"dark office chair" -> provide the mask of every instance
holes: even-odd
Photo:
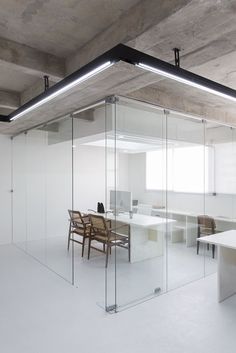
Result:
[[[88,215],[82,213],[78,211],[68,210],[70,218],[69,230],[68,237],[68,244],[67,248],[69,251],[70,241],[72,241],[82,245],[82,256],[83,258],[86,238],[89,238],[90,232],[90,226],[91,226]],[[75,237],[71,237],[72,234],[79,237],[73,238]],[[82,241],[78,240],[81,236],[82,237]]]
[[[108,267],[108,255],[111,250],[112,246],[118,246],[124,248],[128,250],[128,257],[130,262],[130,229],[129,225],[122,225],[111,229],[111,222],[107,222],[107,221],[103,216],[90,214],[89,217],[91,225],[89,242],[88,251],[88,260],[90,257],[90,251],[91,247],[96,250],[102,252],[106,253],[106,259],[105,266]],[[91,246],[92,241],[99,242],[103,244],[103,251],[97,248]],[[126,227],[124,226],[128,226],[128,235],[124,235],[116,232],[118,229]]]
[[[197,237],[199,238],[203,236],[206,236],[211,235],[216,233],[216,226],[215,221],[213,218],[206,215],[201,215],[197,217],[198,225],[198,232]],[[214,259],[215,253],[215,246],[213,243],[212,248],[212,256]],[[200,243],[201,242],[197,241],[197,254],[199,254],[199,249]],[[209,251],[209,244],[207,244],[207,248]]]

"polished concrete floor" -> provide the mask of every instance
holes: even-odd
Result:
[[[136,306],[130,308],[117,314],[107,314],[97,305],[96,278],[89,277],[86,286],[84,280],[76,287],[71,285],[14,246],[0,246],[0,277],[1,281],[0,302],[0,330],[1,334],[0,345],[0,351],[6,353],[68,353],[81,352],[85,353],[100,352],[126,353],[152,351],[164,353],[182,352],[215,352],[233,353],[235,349],[236,312],[236,295],[220,304],[216,301],[216,275],[211,275]]]
[[[105,307],[104,298],[105,285],[106,283],[107,305],[112,307],[116,302],[120,310],[127,306],[134,305],[142,300],[146,300],[163,292],[177,288],[199,279],[205,276],[216,272],[216,261],[211,258],[211,251],[206,251],[201,247],[199,255],[196,254],[196,247],[186,247],[185,242],[172,243],[168,240],[168,244],[163,247],[163,256],[157,257],[143,261],[132,263],[128,263],[128,253],[125,249],[119,248],[115,251],[113,247],[109,261],[109,265],[107,271],[105,271],[105,255],[92,249],[90,260],[87,260],[87,246],[85,249],[85,255],[83,259],[81,256],[81,245],[74,244],[74,263],[72,260],[72,248],[68,253],[67,246],[66,237],[50,237],[50,238],[18,243],[17,245],[42,263],[47,265],[51,269],[65,279],[71,282],[73,276],[75,285],[93,291],[95,300],[102,306]],[[94,245],[98,247],[99,243]]]

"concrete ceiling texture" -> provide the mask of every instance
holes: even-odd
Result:
[[[120,42],[173,64],[173,47],[180,48],[181,67],[230,87],[236,89],[236,0],[88,0],[1,0],[0,23],[0,113],[4,114],[9,113],[40,93],[44,90],[43,76],[48,74],[51,86]],[[44,107],[44,109],[25,116],[12,123],[0,123],[0,133],[14,134],[40,123],[54,118],[56,114],[64,114],[109,94],[121,94],[150,102],[167,108],[205,117],[212,120],[226,122],[236,126],[235,105],[206,94],[202,94],[198,90],[165,80],[161,77],[135,69],[130,65],[118,65],[105,74],[101,74],[94,80],[89,81],[83,89],[72,92],[61,100],[57,99]]]

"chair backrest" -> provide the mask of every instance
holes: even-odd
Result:
[[[197,217],[198,223],[198,228],[200,233],[202,229],[203,230],[207,230],[211,232],[213,234],[215,231],[216,226],[214,218],[210,217],[206,215],[201,215]]]
[[[96,234],[102,235],[105,237],[107,237],[109,234],[108,224],[103,216],[97,215],[89,214],[89,217],[93,232]]]
[[[81,213],[80,211],[68,210],[68,211],[70,218],[71,224],[73,227],[77,227],[79,226],[83,227],[85,223]]]

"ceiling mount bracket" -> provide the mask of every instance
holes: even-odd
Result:
[[[180,67],[180,57],[179,52],[180,54],[180,49],[178,48],[173,48],[175,61],[175,65],[176,67]]]
[[[119,100],[119,98],[117,96],[113,95],[111,96],[107,96],[105,99],[105,103],[112,104],[114,104],[118,102]]]
[[[44,80],[44,91],[46,92],[49,88],[49,76],[47,75],[45,75],[43,76]]]

